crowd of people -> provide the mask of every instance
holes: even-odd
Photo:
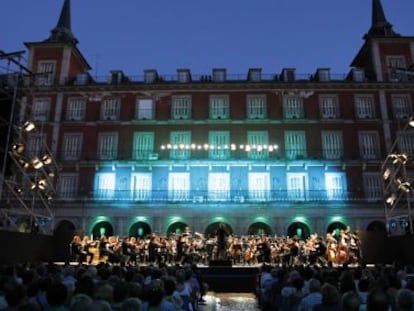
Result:
[[[208,265],[211,260],[229,260],[235,265],[251,265],[263,263],[297,265],[305,264],[312,265],[328,265],[359,264],[362,258],[360,241],[357,235],[353,233],[349,229],[328,233],[324,237],[314,233],[306,239],[301,239],[297,236],[288,237],[284,236],[252,235],[238,236],[227,233],[224,226],[219,226],[214,236],[205,237],[202,233],[192,232],[187,227],[182,234],[173,234],[165,236],[154,233],[144,237],[126,236],[122,238],[115,236],[107,237],[103,235],[99,239],[91,240],[86,236],[82,237],[78,235],[74,236],[71,245],[72,257],[81,263],[86,262],[91,263],[103,260],[110,263],[122,263],[134,265],[138,264],[161,263],[175,264],[192,263]]]
[[[414,311],[414,267],[393,265],[385,266],[374,266],[370,267],[362,266],[351,268],[346,266],[336,267],[301,266],[297,267],[288,266],[282,267],[278,266],[262,265],[260,277],[257,288],[257,292],[261,311],[398,311]]]

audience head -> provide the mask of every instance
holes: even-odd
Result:
[[[341,300],[342,307],[342,311],[358,311],[360,307],[361,301],[359,295],[354,291],[349,291],[345,293],[344,293]]]

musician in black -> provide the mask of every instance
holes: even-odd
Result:
[[[223,259],[227,259],[227,237],[230,235],[227,231],[224,223],[220,223],[216,231],[217,241],[217,258],[223,260]]]

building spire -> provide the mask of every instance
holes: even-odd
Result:
[[[382,37],[390,37],[399,36],[399,34],[395,33],[392,25],[387,21],[382,5],[381,0],[373,0],[372,5],[372,23],[371,27],[368,32],[363,38]]]
[[[51,31],[51,35],[46,41],[50,42],[67,43],[72,43],[76,45],[78,41],[74,36],[71,29],[71,15],[70,0],[64,0],[64,2],[60,15],[59,19],[55,28]]]

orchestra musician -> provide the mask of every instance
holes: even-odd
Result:
[[[95,241],[89,241],[89,239],[87,235],[85,235],[82,240],[82,243],[81,241],[83,251],[86,255],[87,262],[90,264],[92,263],[95,257],[96,251],[97,250]]]
[[[125,261],[125,264],[132,264],[136,265],[137,261],[137,256],[136,249],[137,251],[136,242],[136,238],[134,237],[128,238],[130,237],[126,236],[123,239],[121,247],[122,253],[122,255]]]
[[[226,259],[227,259],[227,238],[229,235],[224,224],[225,223],[220,223],[216,231],[217,241],[217,259],[221,260]]]
[[[73,237],[70,245],[71,249],[71,253],[74,258],[77,259],[78,263],[81,264],[86,261],[87,257],[87,253],[83,250],[82,241],[79,235],[74,235]]]

